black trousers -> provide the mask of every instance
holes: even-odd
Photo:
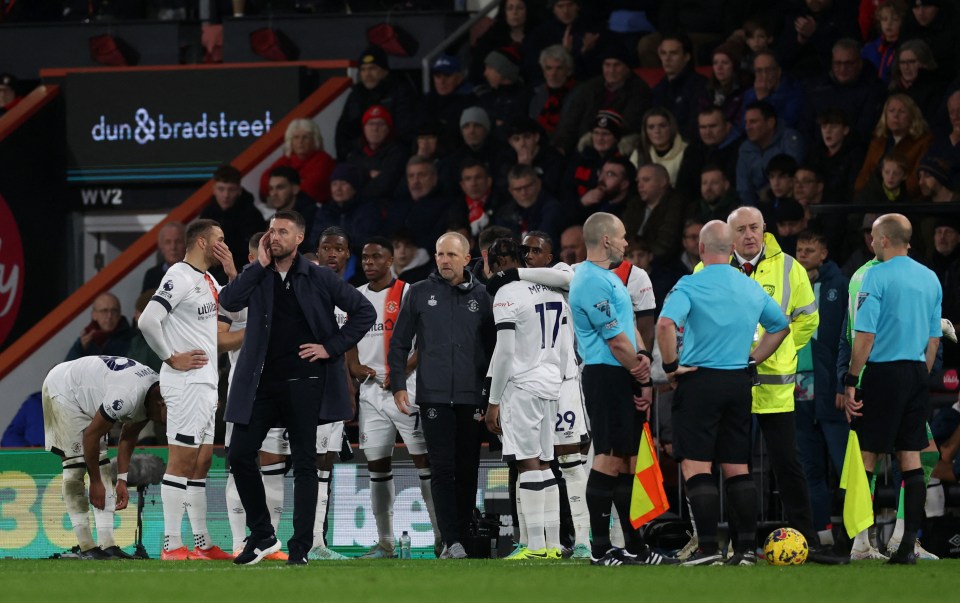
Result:
[[[420,411],[432,473],[431,487],[441,538],[446,545],[465,541],[469,535],[469,526],[475,504],[478,481],[479,459],[483,423],[475,419],[478,408],[466,405],[432,405],[420,403]]]
[[[316,467],[316,435],[320,402],[323,394],[324,378],[276,382],[261,382],[256,394],[250,421],[247,425],[235,424],[230,444],[228,456],[239,496],[245,510],[252,540],[269,537],[276,529],[271,523],[258,463],[258,452],[269,429],[281,425],[287,428],[294,474],[294,492],[293,537],[287,542],[290,553],[305,553],[313,547],[313,531],[319,485]]]
[[[781,495],[781,499],[786,517],[790,525],[802,533],[810,546],[814,546],[819,542],[818,535],[813,526],[811,506],[806,476],[800,463],[796,435],[796,425],[794,411],[780,413],[756,414],[757,419],[769,452],[771,463]]]

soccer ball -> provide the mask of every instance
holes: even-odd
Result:
[[[808,544],[804,536],[794,528],[780,528],[773,531],[766,539],[764,545],[764,555],[769,564],[778,566],[797,565],[803,564],[806,560],[808,555]]]

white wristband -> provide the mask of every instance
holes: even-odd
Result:
[[[127,481],[128,477],[128,472],[123,472],[125,473],[118,473],[117,476],[117,480],[120,481],[120,480]]]

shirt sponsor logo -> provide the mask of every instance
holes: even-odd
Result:
[[[217,304],[214,302],[208,302],[197,307],[197,311],[199,316],[203,316],[212,312],[216,312],[217,308]]]
[[[500,307],[510,307],[515,304],[511,303],[513,302],[503,301],[505,302],[501,302],[495,303],[493,307],[497,308]]]

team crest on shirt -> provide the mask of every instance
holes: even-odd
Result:
[[[82,448],[80,443],[75,441],[72,445],[72,451],[75,453],[80,453]]]
[[[431,419],[436,419],[438,415],[437,409],[431,408],[427,410],[426,414],[426,418]]]
[[[776,288],[774,285],[767,284],[763,284],[765,285],[762,285],[764,290],[770,297],[774,297],[775,296]]]
[[[431,295],[429,300],[427,302],[428,305],[432,307],[437,305],[437,300],[436,300],[434,295]]]
[[[838,297],[838,293],[836,289],[831,289],[827,292],[827,296],[826,296],[828,301],[832,302],[836,301]]]
[[[609,300],[603,300],[593,305],[597,310],[604,313],[607,317],[611,317],[610,311],[610,307]]]
[[[321,448],[326,449],[328,444],[328,439],[327,437],[323,437],[321,440]]]
[[[123,401],[118,399],[112,402],[111,406],[113,410],[119,412],[121,409],[123,405]]]
[[[390,300],[386,305],[386,311],[390,313],[395,313],[398,309],[398,305],[396,301]]]
[[[858,292],[857,299],[857,310],[859,310],[869,295],[869,293],[865,292]]]
[[[162,286],[163,290],[168,292],[173,290],[174,286],[173,282],[172,280],[168,280]]]
[[[472,299],[468,302],[467,307],[470,312],[478,312],[480,308],[479,304],[476,300]]]
[[[361,432],[360,435],[360,442],[363,443],[367,442],[368,438],[368,435],[365,433],[367,432]]]

